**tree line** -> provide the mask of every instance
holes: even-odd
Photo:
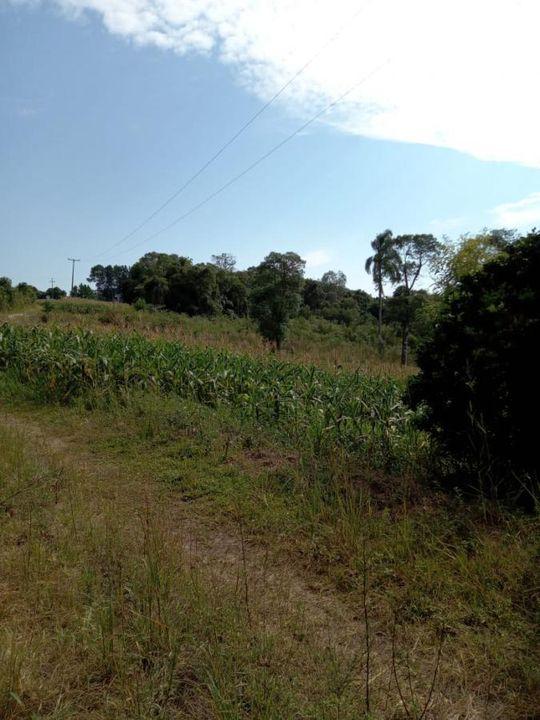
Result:
[[[305,262],[296,252],[270,252],[259,265],[237,271],[235,258],[229,253],[214,255],[209,263],[194,263],[190,258],[175,254],[149,252],[132,265],[94,265],[85,283],[75,286],[72,295],[78,298],[128,302],[138,309],[158,308],[191,315],[224,315],[253,318],[263,336],[279,350],[285,338],[289,321],[296,316],[313,317],[352,328],[368,328],[375,336],[381,355],[389,343],[400,339],[402,364],[408,364],[411,345],[414,350],[430,337],[444,293],[466,275],[475,273],[489,260],[505,252],[506,246],[515,239],[513,233],[503,230],[486,231],[474,236],[464,235],[455,243],[441,242],[429,234],[394,235],[391,230],[384,230],[371,242],[372,254],[365,262],[365,269],[371,276],[376,294],[375,298],[365,291],[348,289],[346,275],[341,271],[327,271],[319,280],[304,278]],[[14,289],[6,277],[0,281],[0,307],[13,307],[17,298],[44,297],[59,299],[67,294],[57,286],[42,292],[23,283]],[[430,291],[420,286],[427,276],[433,281]]]
[[[465,274],[477,271],[487,260],[504,251],[505,244],[512,241],[514,234],[503,230],[486,231],[476,236],[463,236],[457,243],[441,242],[429,234],[394,235],[391,230],[385,230],[371,242],[373,253],[366,261],[365,268],[372,278],[376,293],[375,299],[365,291],[347,289],[347,278],[342,271],[328,271],[318,280],[304,278],[305,261],[295,252],[272,252],[257,266],[238,272],[235,258],[227,253],[212,256],[211,263],[194,263],[191,259],[175,254],[149,252],[132,265],[95,265],[87,280],[95,286],[79,285],[74,292],[77,297],[124,301],[141,309],[150,306],[193,315],[213,315],[221,313],[236,317],[252,317],[257,323],[261,334],[279,349],[285,337],[289,320],[298,315],[319,317],[345,326],[376,325],[379,350],[383,355],[388,336],[393,337],[396,330],[401,338],[401,364],[408,364],[412,337],[417,345],[429,336],[443,291]],[[418,286],[427,275],[436,282],[435,290],[429,291]]]
[[[89,284],[74,288],[74,296],[107,300],[121,300],[141,309],[155,307],[193,315],[209,315],[224,314],[234,317],[251,317],[256,321],[262,335],[279,349],[285,337],[289,321],[295,316],[318,317],[341,325],[355,326],[374,322],[374,299],[363,290],[350,290],[346,285],[346,277],[342,271],[328,271],[318,280],[304,278],[305,262],[296,252],[272,252],[257,266],[237,271],[235,258],[227,253],[212,256],[211,263],[194,263],[188,258],[174,254],[151,252],[146,254],[130,267],[123,265],[97,265],[92,268],[87,281],[95,286],[95,292]]]
[[[419,371],[410,381],[405,396],[412,407],[422,408],[419,420],[435,441],[434,475],[463,492],[478,491],[494,499],[508,499],[532,510],[540,503],[540,455],[537,451],[535,424],[531,420],[540,400],[540,384],[534,350],[540,339],[540,233],[534,230],[523,238],[508,230],[491,230],[472,236],[464,236],[454,243],[440,242],[430,235],[395,235],[388,229],[372,240],[373,253],[364,264],[375,285],[376,297],[347,288],[345,274],[330,270],[319,280],[304,279],[305,262],[297,253],[271,253],[257,266],[237,273],[232,255],[213,256],[211,264],[195,264],[186,257],[151,252],[131,266],[94,266],[88,279],[97,287],[79,286],[74,294],[80,297],[98,297],[105,300],[125,299],[140,309],[152,305],[190,314],[226,313],[254,318],[262,334],[280,348],[290,319],[298,315],[315,316],[346,325],[370,323],[376,330],[379,347],[384,352],[387,325],[400,328],[403,363],[407,363],[410,332],[423,340],[415,356]],[[0,278],[0,310],[30,302],[39,292],[24,282],[15,287],[7,278]],[[434,289],[430,292],[419,286],[422,275],[428,271]]]

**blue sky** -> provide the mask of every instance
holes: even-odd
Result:
[[[84,280],[95,262],[129,264],[149,250],[175,252],[206,262],[213,253],[233,252],[241,268],[257,263],[271,250],[295,250],[308,260],[308,275],[318,277],[328,269],[343,269],[351,287],[372,288],[363,268],[372,237],[389,226],[395,232],[431,232],[455,237],[463,232],[504,225],[526,229],[540,224],[540,176],[539,105],[522,84],[495,67],[499,76],[471,99],[467,68],[454,67],[455,81],[445,80],[446,65],[438,67],[437,80],[420,77],[411,64],[406,75],[407,93],[400,78],[407,55],[403,47],[369,58],[341,28],[355,11],[354,3],[319,2],[314,32],[299,43],[297,27],[308,7],[285,0],[277,18],[258,0],[189,1],[71,0],[37,3],[0,1],[0,274],[46,288],[52,276],[61,287],[70,287],[68,256],[80,258],[76,280]],[[355,97],[318,121],[189,218],[147,243],[144,239],[186,211],[287,136],[352,82],[381,66]],[[337,29],[338,37],[297,80],[197,181],[132,238],[110,250],[204,163],[300,66],[324,45]],[[506,4],[528,26],[537,5],[526,1]],[[384,18],[366,15],[358,30],[372,35],[384,30]],[[515,58],[535,77],[540,67],[534,55]],[[501,7],[500,30],[508,23]]]

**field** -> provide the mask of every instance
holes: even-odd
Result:
[[[221,349],[252,357],[266,358],[269,354],[269,348],[250,321],[244,319],[192,317],[165,312],[137,311],[127,304],[69,299],[45,304],[39,303],[11,312],[0,313],[0,321],[8,319],[10,323],[32,325],[49,322],[65,328],[83,327],[97,332],[136,333],[151,339],[179,340],[183,345]],[[399,362],[400,345],[395,337],[388,336],[388,347],[384,362],[380,359],[377,348],[375,326],[361,331],[338,326],[327,321],[298,318],[291,322],[290,331],[281,353],[282,359],[298,364],[307,365],[312,364],[330,371],[342,369],[353,371],[361,369],[372,375],[407,377],[411,372],[411,368],[402,368]]]
[[[10,316],[0,330],[0,502],[2,513],[0,604],[0,718],[137,718],[370,720],[533,719],[540,701],[534,651],[538,520],[477,499],[442,493],[432,482],[432,448],[402,400],[405,374],[397,366],[394,347],[381,364],[369,338],[351,338],[342,330],[297,320],[281,357],[269,352],[246,321],[193,319],[96,303],[61,302],[28,308]]]

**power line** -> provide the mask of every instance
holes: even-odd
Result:
[[[155,232],[141,241],[122,251],[117,254],[124,254],[152,240],[173,227],[194,213],[254,169],[323,115],[333,108],[342,101],[361,85],[387,65],[389,61],[386,61],[359,81],[355,83],[328,105],[314,115],[306,122],[235,176],[230,179],[216,190],[183,214],[179,216],[166,226]]]
[[[148,242],[170,229],[193,214],[221,193],[250,172],[317,120],[341,102],[362,84],[366,82],[391,61],[387,60],[351,86],[343,93],[304,123],[293,132],[252,163],[239,173],[231,178],[217,189],[187,211],[173,220],[171,223],[153,233],[139,242],[115,254],[113,257],[127,253]]]
[[[237,140],[288,88],[344,31],[349,28],[359,15],[370,5],[373,0],[369,0],[345,22],[337,30],[312,57],[305,62],[273,96],[240,127],[210,158],[155,210],[145,218],[132,230],[115,243],[108,249],[89,259],[98,258],[106,254],[133,236],[164,209],[185,190]]]

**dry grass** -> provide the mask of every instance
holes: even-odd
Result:
[[[305,615],[299,600],[261,578],[243,577],[248,565],[237,562],[236,553],[226,571],[200,550],[193,529],[185,531],[159,487],[148,486],[105,467],[90,466],[85,457],[74,459],[57,441],[53,453],[46,449],[46,438],[13,425],[0,431],[3,482],[1,648],[0,716],[8,720],[19,718],[244,718],[323,717],[336,704],[328,685],[339,671],[327,662],[325,653],[338,657],[341,651],[335,644],[321,643],[317,622],[326,622],[324,612],[315,620]],[[345,719],[359,703],[352,697]],[[339,697],[353,694],[344,686]]]
[[[534,638],[538,604],[538,518],[506,513],[504,509],[435,492],[427,479],[411,469],[396,477],[338,446],[323,453],[229,407],[209,407],[167,395],[127,393],[115,398],[82,393],[75,405],[36,406],[30,391],[0,374],[0,397],[5,404],[0,420],[0,714],[2,720],[128,719],[215,720],[534,720],[540,702]],[[45,312],[37,305],[9,319],[14,323],[46,323],[169,338],[261,356],[269,353],[245,321],[194,319],[96,303],[85,305],[70,301],[69,309]],[[396,374],[394,365],[383,366],[359,343],[322,333],[300,323],[291,336],[289,356],[322,365],[352,367],[361,360],[377,374]],[[367,650],[369,654],[369,704],[366,689]]]
[[[14,314],[0,314],[0,322],[8,319],[11,323],[32,325],[44,322],[69,328],[82,327],[99,332],[136,332],[150,339],[177,340],[189,346],[210,347],[261,358],[273,355],[271,349],[258,333],[252,322],[244,319],[190,317],[169,312],[138,312],[130,305],[68,299],[49,303],[50,312],[43,312],[43,303],[37,303]],[[374,327],[362,337],[357,337],[353,331],[322,320],[307,320],[299,318],[291,322],[289,334],[281,352],[281,359],[304,365],[314,365],[330,371],[341,369],[349,371],[361,370],[373,375],[407,379],[415,370],[414,366],[403,368],[399,361],[399,345],[395,338],[388,337],[389,345],[385,357],[381,359],[377,351]]]
[[[380,720],[407,718],[392,673],[393,609],[400,608],[395,661],[409,715],[417,719],[428,696],[437,653],[436,628],[442,625],[447,633],[433,698],[425,716],[431,720],[480,719],[523,720],[535,707],[531,678],[527,679],[527,617],[511,610],[535,599],[514,596],[517,588],[532,588],[532,578],[521,582],[533,555],[527,551],[528,526],[511,541],[519,525],[457,529],[435,506],[394,507],[387,516],[371,504],[319,501],[304,488],[272,487],[272,479],[306,475],[296,455],[277,462],[278,448],[241,440],[246,431],[212,412],[148,398],[104,412],[57,409],[10,410],[0,430],[1,568],[2,680],[0,684],[0,718],[246,718],[357,719],[365,716],[365,640],[362,605],[362,543],[367,539],[368,609],[371,628],[371,717]],[[464,536],[469,549],[455,545]]]

